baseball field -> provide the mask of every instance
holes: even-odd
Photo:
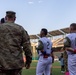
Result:
[[[31,65],[30,69],[23,69],[22,74],[23,75],[36,75],[36,69],[37,61],[33,61]],[[53,75],[65,75],[61,73],[60,66],[60,62],[57,61],[53,63],[52,74]]]

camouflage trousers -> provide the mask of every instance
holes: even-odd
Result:
[[[12,70],[0,70],[0,75],[21,75],[22,69],[14,69]]]

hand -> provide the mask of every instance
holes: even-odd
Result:
[[[26,69],[29,69],[30,68],[30,64],[25,64]]]
[[[45,55],[46,55],[46,51],[43,51],[42,54]]]
[[[76,53],[76,48],[74,51],[75,55]]]

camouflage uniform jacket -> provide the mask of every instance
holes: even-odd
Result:
[[[29,65],[30,64],[32,60],[32,56],[31,49],[30,41],[29,37],[27,33],[22,26],[19,25],[14,23],[8,22],[9,23],[5,23],[1,25],[0,26],[0,64],[3,70],[4,69],[15,69],[22,68],[24,65],[23,57],[22,53],[24,50],[26,57],[26,61]]]

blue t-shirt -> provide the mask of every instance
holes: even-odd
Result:
[[[59,60],[60,58],[60,63],[62,67],[64,64],[64,59],[60,57]]]

